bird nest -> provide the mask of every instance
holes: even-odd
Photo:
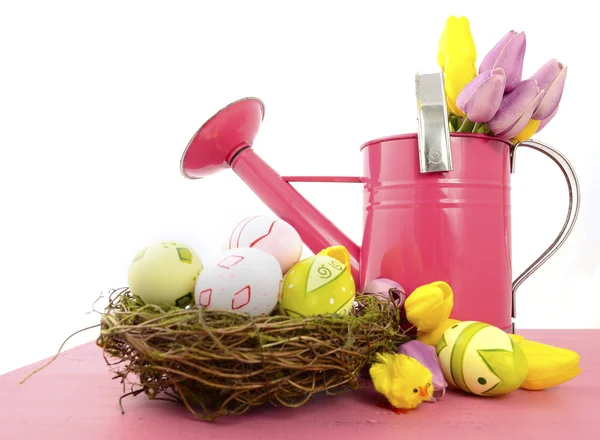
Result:
[[[313,394],[320,392],[334,393],[359,388],[360,371],[369,364],[378,352],[394,351],[410,338],[400,329],[400,312],[391,300],[368,295],[357,295],[354,314],[347,316],[288,317],[280,313],[256,317],[232,311],[216,310],[195,306],[181,308],[139,304],[127,288],[112,291],[108,306],[101,318],[101,332],[96,344],[103,349],[106,361],[124,387],[124,396],[144,394],[151,399],[169,400],[181,403],[199,419],[210,421],[222,415],[241,414],[251,408],[268,403],[296,408],[307,402]]]

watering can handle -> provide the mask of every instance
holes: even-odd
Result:
[[[554,161],[560,168],[567,182],[569,194],[569,205],[566,219],[560,232],[552,244],[546,249],[542,255],[538,258],[520,275],[515,280],[512,284],[512,317],[516,318],[516,292],[522,283],[542,265],[559,249],[569,236],[573,228],[579,213],[580,203],[580,189],[578,179],[572,166],[568,160],[563,155],[553,148],[541,142],[529,139],[524,141],[519,142],[511,148],[511,173],[515,173],[516,150],[521,147],[527,147],[540,152],[544,154]]]

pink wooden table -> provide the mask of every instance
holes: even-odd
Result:
[[[405,415],[397,415],[377,407],[379,396],[370,388],[337,396],[318,396],[300,409],[264,407],[242,416],[224,417],[211,424],[195,420],[184,408],[168,402],[150,401],[142,395],[124,399],[125,416],[121,414],[118,404],[122,389],[118,381],[113,381],[99,349],[92,342],[63,353],[57,361],[21,385],[17,383],[38,364],[17,370],[0,377],[0,440],[39,440],[137,440],[264,439],[275,440],[368,439],[486,439],[600,439],[600,412],[598,408],[600,393],[600,330],[568,330],[563,331],[522,331],[523,336],[537,341],[575,350],[581,354],[582,374],[572,381],[549,390],[534,392],[520,390],[500,398],[483,398],[451,392],[439,403],[421,405],[418,410]]]

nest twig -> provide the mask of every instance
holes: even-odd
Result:
[[[208,421],[227,414],[242,414],[252,407],[268,403],[293,407],[301,406],[315,393],[323,391],[330,392],[359,388],[359,373],[379,351],[396,351],[398,346],[409,338],[398,328],[399,310],[394,310],[390,303],[371,296],[357,296],[358,306],[354,315],[293,318],[281,315],[255,317],[232,311],[214,310],[193,306],[185,309],[138,304],[126,287],[112,292],[109,304],[101,319],[101,333],[96,343],[104,350],[106,361],[121,381],[132,385],[130,395],[145,393],[150,399],[165,399],[183,403],[197,418]]]

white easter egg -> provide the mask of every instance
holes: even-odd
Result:
[[[228,241],[228,248],[231,249],[243,247],[249,247],[262,250],[274,256],[280,264],[282,273],[286,273],[290,268],[300,260],[303,249],[303,243],[298,233],[290,224],[275,216],[263,215],[245,218],[234,229]]]
[[[240,311],[254,316],[270,314],[275,308],[279,300],[281,284],[283,278],[280,265],[273,255],[259,249],[247,247],[227,250],[213,263],[205,266],[195,285],[195,298],[196,304],[209,308]]]
[[[143,303],[161,305],[165,304],[183,307],[193,302],[194,298],[194,289],[197,279],[203,268],[201,260],[192,248],[180,242],[172,241],[162,241],[148,246],[137,253],[130,266],[128,273],[128,282],[131,293],[139,298]]]

